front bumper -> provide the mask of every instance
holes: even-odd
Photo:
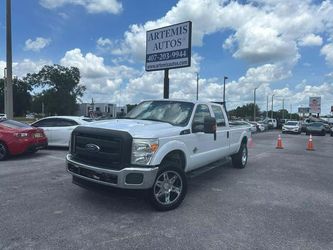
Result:
[[[288,133],[297,133],[301,132],[301,130],[297,128],[282,128],[282,131]]]
[[[112,170],[89,165],[78,162],[72,159],[71,154],[68,154],[66,157],[67,164],[66,168],[68,172],[72,175],[85,180],[100,184],[119,188],[128,189],[148,189],[152,187],[154,183],[158,171],[158,167],[153,166],[149,167],[131,167],[125,168],[121,170]]]

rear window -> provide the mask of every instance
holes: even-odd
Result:
[[[11,128],[30,128],[31,126],[27,124],[19,122],[12,120],[2,120],[4,121],[0,121],[1,125]]]

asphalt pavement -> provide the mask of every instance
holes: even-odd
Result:
[[[315,151],[306,151],[307,135],[282,135],[283,149],[275,149],[278,132],[255,134],[249,149],[249,160],[246,169],[234,169],[228,159],[212,169],[199,175],[193,175],[189,178],[187,195],[182,205],[176,210],[165,212],[155,212],[146,201],[143,192],[124,191],[105,188],[92,187],[87,189],[71,184],[71,177],[65,170],[65,160],[66,150],[60,149],[42,150],[33,155],[20,156],[0,163],[0,249],[233,249],[333,249],[333,138],[328,135],[313,137]]]

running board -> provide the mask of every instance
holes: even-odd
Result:
[[[221,166],[229,162],[229,157],[226,157],[221,160],[219,160],[207,165],[191,171],[185,174],[189,178],[193,178],[205,173],[211,171],[211,170]]]

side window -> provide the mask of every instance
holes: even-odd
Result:
[[[57,119],[55,126],[58,127],[63,127],[74,126],[78,125],[78,123],[72,120],[64,119]]]
[[[44,119],[35,123],[33,126],[36,127],[53,127],[55,124],[55,119],[51,119],[53,118],[49,119]]]
[[[213,105],[212,107],[213,113],[214,113],[218,128],[219,127],[225,126],[225,118],[223,113],[221,107]]]
[[[203,131],[204,129],[204,121],[205,117],[211,117],[209,109],[207,105],[203,105],[201,104],[197,106],[194,116],[193,120],[193,124],[192,126],[193,130],[197,132],[199,131]]]

